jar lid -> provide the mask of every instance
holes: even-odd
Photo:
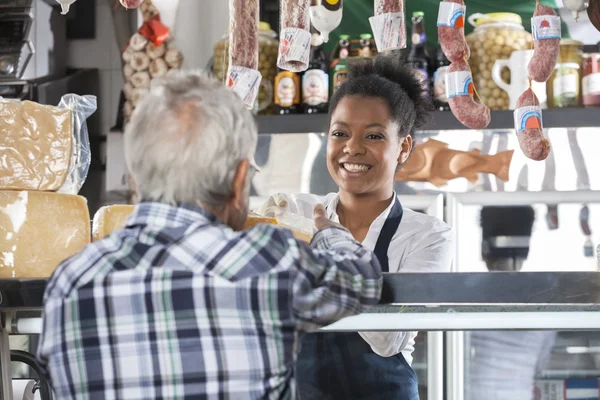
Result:
[[[350,36],[346,34],[342,34],[339,36],[340,40],[349,40],[350,38]]]
[[[480,26],[485,24],[492,23],[504,22],[513,23],[521,25],[522,23],[522,19],[519,14],[504,12],[497,12],[499,13],[478,14],[474,22],[475,26]]]
[[[368,40],[372,39],[372,34],[368,33],[362,33],[364,34],[360,34],[360,39],[370,39]]]
[[[574,46],[583,47],[584,44],[580,41],[575,40],[571,39],[561,39],[560,41],[560,45],[563,46]]]

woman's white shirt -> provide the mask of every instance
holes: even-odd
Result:
[[[389,272],[415,273],[450,272],[453,255],[453,235],[450,227],[439,219],[403,207],[403,216],[399,227],[393,237],[388,250]],[[368,343],[376,354],[385,357],[392,356],[401,352],[408,363],[412,364],[412,355],[417,332],[360,332],[361,337]],[[289,197],[288,206],[289,212],[307,217],[312,218],[314,206],[319,203],[324,205],[327,209],[329,218],[333,221],[339,223],[339,217],[336,211],[340,196],[336,193],[331,193],[323,197],[307,194],[300,194]],[[362,244],[370,250],[374,250],[381,230],[393,205],[392,201],[389,206],[374,220]]]

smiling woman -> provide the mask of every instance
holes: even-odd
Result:
[[[428,121],[431,105],[421,81],[414,72],[395,58],[381,56],[373,60],[357,64],[352,67],[348,78],[335,93],[330,104],[330,121],[327,140],[327,168],[340,190],[321,198],[310,195],[298,195],[290,197],[280,194],[271,198],[260,210],[263,215],[284,211],[311,217],[315,204],[322,203],[326,208],[329,218],[347,228],[356,240],[376,254],[384,272],[449,272],[452,256],[452,234],[449,227],[438,219],[402,207],[393,189],[395,173],[407,159],[412,149],[414,131]],[[417,332],[383,332],[331,333],[308,333],[303,339],[296,366],[299,399],[345,399],[362,400],[373,399],[418,400],[417,378],[410,365]]]

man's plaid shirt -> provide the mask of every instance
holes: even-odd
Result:
[[[50,280],[45,293],[43,329],[37,357],[48,367],[57,399],[294,399],[293,370],[301,333],[318,329],[343,317],[359,313],[364,305],[376,304],[380,297],[382,281],[379,263],[374,255],[352,239],[350,234],[339,228],[328,228],[316,234],[310,247],[295,240],[290,232],[271,225],[259,225],[245,232],[234,232],[204,210],[190,205],[174,206],[158,203],[140,203],[127,221],[126,228],[90,245],[60,266]]]

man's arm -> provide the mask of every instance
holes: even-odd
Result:
[[[301,243],[299,248],[297,273],[293,284],[292,299],[294,316],[303,330],[312,331],[348,316],[360,313],[365,305],[376,305],[380,300],[382,285],[382,276],[379,262],[373,253],[354,240],[350,232],[336,224],[331,224],[317,232],[312,241],[310,247]],[[315,215],[315,224],[319,228],[319,219],[326,218],[324,208],[321,216]]]

